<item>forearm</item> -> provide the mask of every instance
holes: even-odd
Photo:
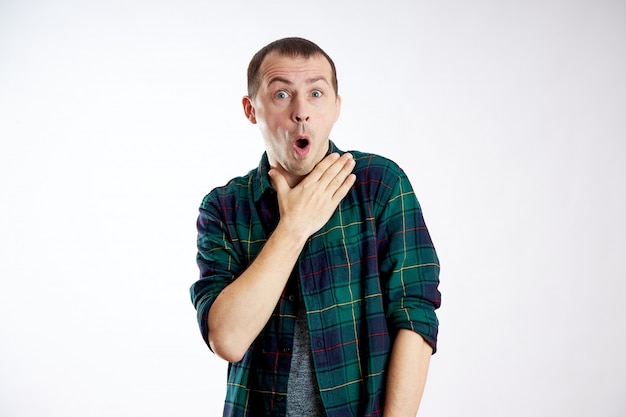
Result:
[[[210,309],[208,318],[209,326],[209,343],[216,354],[227,361],[238,362],[268,321],[281,295],[305,242],[307,237],[296,233],[279,224],[253,263],[236,279],[221,292]]]
[[[432,350],[420,335],[410,330],[400,329],[396,337],[392,349],[388,371],[386,386],[386,396],[383,417],[415,417],[417,413],[424,389]]]
[[[349,152],[340,157],[336,152],[327,156],[298,184],[292,189],[278,166],[269,170],[270,180],[276,190],[281,220],[257,257],[244,273],[223,290],[216,299],[209,311],[209,344],[218,355],[231,362],[239,361],[268,321],[280,297],[307,239],[327,222],[355,181],[355,176],[350,174],[355,164]]]

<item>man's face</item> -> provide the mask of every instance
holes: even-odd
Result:
[[[283,173],[291,186],[295,185],[315,167],[324,157],[328,150],[330,132],[339,115],[340,107],[340,100],[331,84],[332,71],[329,63],[323,55],[314,55],[308,58],[282,56],[272,52],[266,56],[260,68],[261,83],[255,98],[244,97],[243,103],[246,115],[251,122],[258,124],[264,139],[270,165]]]

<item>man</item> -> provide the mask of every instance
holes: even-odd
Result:
[[[259,127],[266,149],[258,168],[212,191],[201,204],[197,226],[200,278],[191,288],[192,300],[196,308],[202,335],[212,351],[229,362],[224,416],[416,416],[424,386],[430,357],[436,348],[438,322],[434,311],[440,304],[437,256],[422,217],[421,210],[407,177],[395,163],[379,156],[355,151],[344,154],[328,138],[341,109],[334,63],[315,43],[299,38],[285,38],[267,45],[254,56],[248,68],[248,95],[243,98],[244,116]]]

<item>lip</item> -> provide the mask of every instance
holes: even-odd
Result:
[[[309,153],[311,149],[311,141],[309,137],[304,135],[301,135],[294,138],[292,142],[292,148],[295,154],[300,158],[305,158]]]

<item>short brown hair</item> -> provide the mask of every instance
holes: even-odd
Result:
[[[277,40],[265,46],[255,54],[249,64],[247,73],[248,85],[248,96],[252,98],[258,91],[261,81],[259,74],[260,68],[266,56],[272,52],[276,52],[282,56],[308,58],[315,55],[322,55],[327,59],[331,67],[332,85],[336,94],[338,94],[338,84],[336,70],[334,63],[328,54],[317,45],[309,40],[297,37],[289,37]]]

